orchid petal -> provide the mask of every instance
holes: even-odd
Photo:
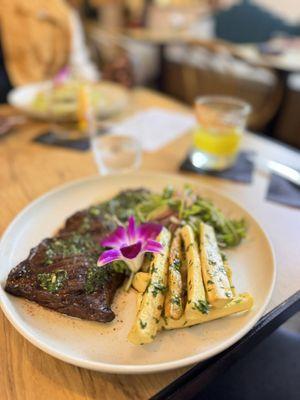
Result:
[[[101,245],[104,247],[109,247],[118,248],[127,243],[127,239],[126,230],[123,226],[118,226],[117,229],[101,241]]]
[[[156,223],[147,223],[140,225],[137,230],[138,231],[138,235],[140,239],[141,240],[156,239],[157,235],[158,236],[162,229],[162,225],[160,225]]]
[[[145,252],[159,253],[163,250],[162,244],[155,240],[160,232],[161,232],[162,226],[156,223],[146,223],[137,227],[134,217],[130,215],[126,228],[122,226],[118,226],[117,229],[101,241],[101,245],[105,247],[110,247],[111,249],[103,252],[99,258],[97,264],[98,266],[102,266],[117,260],[121,260],[126,263],[131,272],[136,273],[141,268],[143,261]]]
[[[107,264],[117,260],[122,259],[122,255],[120,251],[120,250],[115,249],[111,249],[111,250],[104,251],[100,256],[97,263],[98,266],[103,266]]]
[[[62,84],[69,78],[70,74],[70,68],[67,66],[65,66],[54,76],[53,81],[55,85],[59,85]]]
[[[133,216],[130,216],[128,221],[127,232],[128,238],[130,243],[136,241],[136,236],[137,232],[136,227],[135,220]]]
[[[139,242],[137,242],[128,246],[125,246],[120,249],[122,256],[128,259],[133,259],[137,257],[141,252],[142,248],[142,244],[139,240]]]
[[[143,252],[147,252],[158,253],[162,251],[163,249],[163,245],[155,240],[149,239],[145,244],[143,247]]]

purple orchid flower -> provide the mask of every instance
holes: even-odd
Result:
[[[65,66],[54,76],[53,80],[53,84],[56,86],[58,86],[62,84],[70,78],[71,72],[70,67],[66,66]]]
[[[113,232],[103,240],[102,239],[101,245],[105,247],[110,247],[111,249],[104,251],[100,256],[98,260],[98,266],[103,266],[117,260],[122,260],[127,264],[132,273],[137,272],[141,267],[145,253],[148,252],[154,253],[161,252],[163,248],[162,244],[155,240],[162,229],[162,225],[154,223],[146,223],[136,226],[135,220],[133,216],[129,217],[129,218],[127,227],[120,226]]]

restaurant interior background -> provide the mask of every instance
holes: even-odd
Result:
[[[24,58],[13,65],[9,54],[18,54],[18,40],[26,51],[30,51],[30,42],[22,37],[25,31],[11,23],[3,5],[11,0],[0,0],[0,155],[11,165],[4,169],[3,175],[11,194],[15,188],[10,182],[21,180],[21,175],[38,183],[43,173],[49,187],[37,188],[37,183],[33,183],[32,193],[16,207],[18,211],[30,201],[56,185],[75,178],[90,175],[94,166],[85,155],[89,147],[81,137],[82,132],[94,129],[87,98],[87,92],[79,90],[77,101],[78,136],[70,124],[70,137],[65,137],[67,122],[50,117],[51,98],[37,96],[32,102],[36,109],[22,113],[22,102],[30,91],[13,95],[9,92],[24,84],[50,79],[52,89],[71,78],[83,82],[111,81],[118,84],[116,88],[107,88],[109,101],[114,102],[114,89],[120,98],[120,119],[102,118],[99,127],[100,136],[113,128],[119,121],[148,104],[135,89],[144,88],[160,95],[157,107],[155,97],[149,103],[153,110],[153,120],[144,114],[145,122],[142,128],[149,133],[145,124],[153,125],[153,137],[138,150],[134,147],[128,157],[134,153],[133,170],[141,166],[159,171],[161,165],[167,172],[194,171],[198,165],[188,166],[181,165],[182,160],[170,160],[177,149],[166,150],[166,160],[150,158],[165,144],[154,133],[159,128],[160,104],[168,106],[167,96],[176,101],[174,110],[180,110],[177,122],[168,115],[161,115],[165,120],[160,129],[165,129],[169,120],[172,126],[165,143],[172,142],[172,129],[178,130],[178,138],[182,141],[186,157],[189,148],[179,131],[190,126],[190,120],[179,119],[186,112],[197,116],[197,97],[216,95],[241,100],[249,104],[247,130],[254,133],[247,142],[247,150],[252,150],[253,137],[267,137],[270,146],[278,142],[282,149],[292,149],[296,166],[300,141],[300,0],[55,0],[55,4],[66,2],[72,11],[72,46],[66,68],[51,69],[53,65],[63,65],[64,41],[37,43],[44,64],[50,68],[46,75],[38,63],[31,65],[29,59]],[[19,15],[33,15],[37,20],[50,19],[53,10],[58,27],[61,22],[53,4],[48,1],[50,17],[39,7],[39,0],[25,0]],[[277,201],[292,213],[300,203],[298,187],[296,193],[275,194],[282,198]],[[110,172],[103,163],[101,150],[91,145],[100,176]],[[300,334],[300,313],[285,323],[285,329]],[[136,102],[144,103],[135,110],[131,102],[122,103],[123,94],[134,93]],[[70,151],[65,155],[51,153],[51,163],[47,166],[47,152],[51,148]],[[124,124],[123,129],[139,129],[137,119]],[[39,116],[45,100],[50,102],[44,114]],[[11,42],[10,28],[20,39]],[[230,180],[254,184],[251,180],[234,178]],[[16,212],[12,206],[11,217],[5,222],[7,226]],[[297,169],[283,158],[279,161]],[[41,150],[28,148],[38,143]],[[71,101],[64,92],[64,98],[55,100]],[[48,54],[54,54],[58,57],[47,60]],[[40,124],[49,122],[49,129]],[[22,154],[22,145],[29,151]],[[278,173],[290,175],[291,170]],[[32,167],[28,160],[32,153]],[[234,158],[239,153],[236,145]],[[237,188],[237,193],[242,193],[244,189]],[[243,134],[245,122],[241,122]],[[25,129],[27,123],[30,127],[26,133]],[[82,159],[76,158],[76,150]],[[13,160],[15,153],[19,159]],[[6,201],[2,191],[2,201]],[[20,175],[17,179],[17,166]],[[30,125],[33,120],[37,126]]]
[[[299,112],[300,84],[300,9],[298,0],[275,1],[269,0],[112,0],[70,0],[66,2],[76,11],[76,22],[77,50],[74,62],[76,75],[91,78],[99,77],[118,82],[127,87],[144,86],[156,89],[185,103],[192,105],[197,96],[217,94],[238,97],[250,103],[253,109],[248,123],[250,130],[267,135],[295,147],[300,148],[300,123]],[[0,100],[6,101],[5,89],[1,88]],[[51,44],[45,43],[45,51],[51,48]],[[38,3],[32,2],[32,7],[38,7]]]
[[[296,147],[300,148],[300,123],[299,112],[300,90],[300,8],[298,0],[277,1],[265,0],[163,0],[152,1],[132,0],[123,1],[88,0],[72,2],[81,14],[88,42],[95,62],[103,73],[103,77],[120,82],[128,86],[141,85],[155,88],[188,104],[192,105],[197,96],[209,94],[219,94],[239,97],[249,102],[253,108],[249,124],[250,130],[268,135]]]

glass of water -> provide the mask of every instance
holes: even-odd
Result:
[[[134,138],[128,135],[121,135],[110,133],[105,133],[96,130],[96,131],[92,133],[90,138],[91,142],[91,145],[95,160],[100,174],[104,175],[120,173],[127,173],[139,169],[141,162],[141,147],[139,142]]]

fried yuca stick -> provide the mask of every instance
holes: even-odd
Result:
[[[162,313],[165,295],[164,292],[166,290],[168,266],[168,259],[171,236],[170,232],[164,227],[157,239],[163,246],[163,251],[160,253],[155,253],[150,267],[150,272],[151,276],[149,284],[142,298],[141,304],[139,305],[135,321],[128,335],[128,340],[134,344],[143,344],[152,342],[156,335],[160,318]]]
[[[229,265],[227,260],[223,261],[226,272],[230,285],[231,290],[234,297],[238,296],[237,295],[235,287],[233,283],[232,276],[232,271]]]
[[[187,301],[185,309],[185,315],[187,319],[198,318],[199,314],[208,312],[208,304],[206,300],[205,291],[203,283],[201,268],[200,258],[198,248],[193,230],[189,225],[185,225],[181,230],[181,234],[184,244],[184,249],[186,254],[187,268]]]
[[[132,284],[133,288],[139,292],[140,293],[144,293],[150,281],[150,273],[146,272],[139,272],[137,273],[136,273],[133,279]]]
[[[183,286],[181,272],[182,259],[181,240],[180,229],[178,228],[175,232],[171,245],[169,259],[168,282],[168,291],[166,295],[164,312],[166,317],[169,317],[175,319],[179,319],[183,313]]]
[[[217,308],[222,308],[233,298],[233,294],[230,285],[231,287],[218,246],[214,230],[211,226],[201,222],[200,225],[200,248],[201,260],[202,274],[208,301],[211,305]]]
[[[170,318],[161,318],[160,328],[168,330],[181,328],[188,327],[194,325],[199,324],[238,313],[247,311],[251,309],[253,305],[253,299],[251,295],[247,293],[242,294],[234,298],[222,308],[211,308],[208,314],[199,314],[198,318],[195,318],[190,320],[186,318],[186,315],[184,315],[178,320],[174,320]]]

